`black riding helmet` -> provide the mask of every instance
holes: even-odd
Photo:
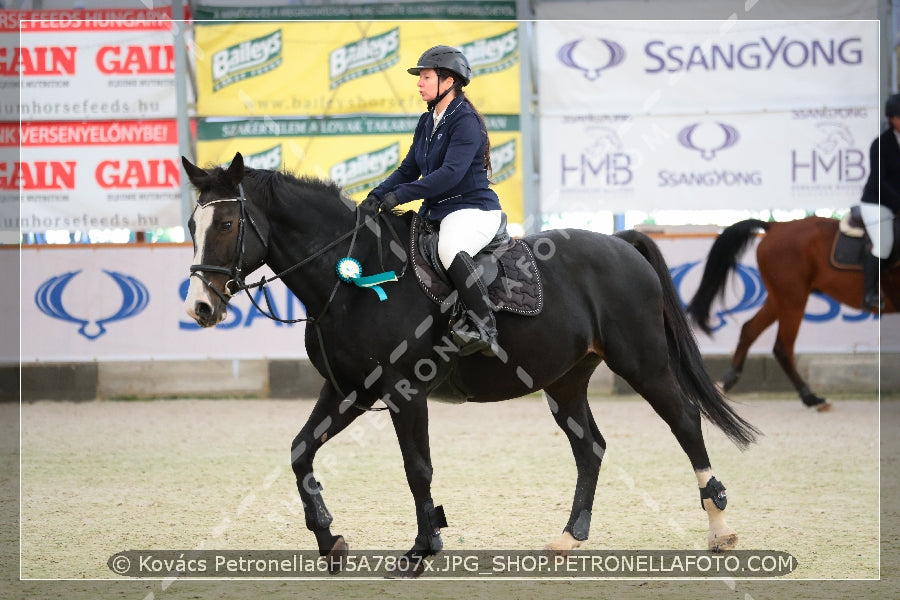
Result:
[[[419,75],[421,69],[425,68],[438,69],[444,69],[452,72],[462,86],[468,85],[471,77],[471,69],[468,61],[461,51],[452,47],[443,45],[439,45],[428,49],[421,55],[416,66],[408,69],[409,74]]]
[[[900,94],[892,94],[887,100],[885,104],[885,116],[888,118],[893,117],[900,116]]]

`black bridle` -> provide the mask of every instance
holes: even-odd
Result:
[[[240,215],[238,223],[238,234],[237,238],[238,256],[234,265],[230,267],[206,264],[195,264],[190,266],[190,276],[196,277],[211,290],[227,305],[234,294],[247,287],[242,276],[242,268],[245,251],[245,223],[248,221],[266,251],[268,251],[267,241],[260,231],[258,226],[247,210],[245,202],[246,199],[242,185],[238,184],[238,197],[213,200],[201,205],[199,201],[193,212],[200,208],[226,202],[238,202],[240,209]],[[226,274],[230,278],[223,287],[224,292],[220,290],[201,272]]]
[[[281,323],[290,324],[301,322],[308,322],[314,324],[327,373],[331,382],[340,395],[346,396],[338,384],[330,366],[324,346],[324,340],[318,322],[324,317],[334,298],[341,283],[340,278],[336,281],[325,305],[317,317],[305,317],[294,319],[283,319],[277,316],[272,308],[267,284],[283,277],[321,256],[348,238],[352,238],[346,256],[351,257],[355,245],[358,232],[369,223],[369,218],[363,219],[361,210],[357,207],[355,214],[355,226],[350,230],[307,257],[268,279],[264,275],[257,283],[247,284],[242,275],[242,267],[245,251],[245,223],[248,222],[268,253],[268,243],[246,207],[246,198],[242,185],[238,184],[238,197],[218,199],[196,206],[194,210],[221,202],[238,202],[240,209],[237,244],[238,255],[233,267],[227,267],[218,265],[196,264],[190,266],[191,276],[196,277],[215,293],[227,305],[234,294],[244,291],[255,308],[268,318]],[[200,271],[225,274],[230,278],[223,287],[224,291],[219,291]],[[372,228],[378,240],[379,263],[384,271],[384,260],[381,241],[381,230],[376,220],[383,214],[377,211],[372,218]],[[267,308],[262,308],[249,291],[257,287],[262,288]],[[390,231],[398,247],[402,249],[403,245],[396,231],[386,218],[384,223]],[[405,261],[398,278],[403,278],[410,261]],[[374,409],[353,403],[360,410],[384,410],[385,408]],[[265,258],[261,258],[259,263],[254,269],[264,263]]]

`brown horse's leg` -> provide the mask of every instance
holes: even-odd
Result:
[[[791,303],[791,308],[780,315],[778,331],[773,349],[774,356],[796,389],[804,405],[817,408],[820,412],[829,410],[833,406],[827,400],[813,393],[806,382],[799,373],[796,367],[794,347],[804,313],[804,303]]]
[[[738,381],[751,346],[764,331],[776,321],[776,315],[773,304],[767,299],[759,311],[742,326],[740,337],[732,361],[732,365],[727,374],[723,377],[721,384],[724,391],[729,391]]]
[[[562,378],[545,388],[546,397],[555,421],[567,436],[576,462],[577,478],[570,517],[561,535],[545,545],[545,549],[564,554],[578,547],[588,538],[592,509],[601,463],[606,447],[606,443],[593,418],[587,399],[587,388],[590,377],[600,361],[599,357],[591,354]]]

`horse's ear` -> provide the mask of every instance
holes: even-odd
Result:
[[[229,181],[232,185],[236,186],[242,182],[244,175],[244,167],[243,158],[240,152],[237,151],[226,172]]]
[[[199,189],[205,185],[208,185],[210,178],[209,174],[204,170],[190,162],[185,156],[182,156],[182,163],[186,173],[190,181],[195,187]]]

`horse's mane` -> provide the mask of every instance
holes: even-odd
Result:
[[[298,197],[297,193],[291,193],[291,188],[302,188],[306,195],[315,194],[325,198],[332,198],[336,201],[343,196],[343,191],[340,185],[333,181],[307,175],[296,175],[288,171],[281,171],[262,169],[245,168],[245,178],[253,179],[260,189],[271,197],[276,196],[290,198]]]

